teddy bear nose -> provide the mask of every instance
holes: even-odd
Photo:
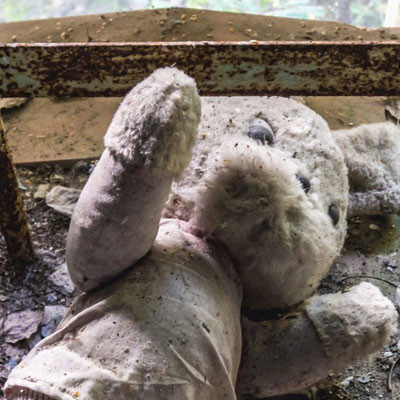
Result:
[[[303,175],[300,174],[296,175],[297,178],[300,182],[305,193],[308,194],[311,188],[311,185],[309,180]]]
[[[266,144],[266,143],[270,145],[272,144],[274,140],[274,136],[272,131],[268,125],[264,120],[260,119],[255,119],[252,123],[249,128],[249,130],[247,134],[250,138],[257,141],[264,145]]]

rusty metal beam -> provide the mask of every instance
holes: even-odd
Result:
[[[12,161],[11,154],[8,147],[5,128],[0,114],[0,210],[0,232],[3,233],[8,253],[11,259],[17,266],[21,267],[34,259],[34,252],[30,232],[23,205],[23,201],[21,193],[19,189],[15,171]]]
[[[269,95],[392,96],[400,96],[400,43],[396,41],[380,42],[252,42],[241,42],[106,43],[32,44],[0,44],[0,96],[7,97],[35,96],[39,97],[122,96],[140,80],[159,67],[175,65],[195,78],[202,95]]]

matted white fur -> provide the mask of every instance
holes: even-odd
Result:
[[[320,336],[322,342],[327,353],[331,368],[337,372],[347,365],[376,351],[386,345],[389,339],[397,330],[397,314],[393,303],[382,295],[377,287],[367,282],[363,282],[344,293],[336,294],[329,294],[313,297],[306,305],[306,313],[312,321]]]
[[[363,125],[349,130],[334,131],[333,135],[344,155],[349,171],[350,190],[349,215],[371,215],[396,213],[400,212],[400,127],[390,122]]]
[[[244,305],[249,308],[258,309],[285,307],[301,302],[313,292],[341,249],[345,235],[348,192],[347,170],[342,153],[336,144],[325,121],[313,111],[296,101],[279,97],[257,98],[236,97],[232,98],[202,98],[203,116],[193,157],[181,180],[173,185],[163,216],[176,217],[189,221],[223,244],[236,262],[244,287]],[[247,133],[252,122],[256,118],[264,119],[273,129],[275,142],[271,145],[263,145],[248,137]],[[328,212],[330,204],[335,204],[340,212],[339,224],[334,226]],[[299,174],[308,178],[312,189],[306,194],[297,178]]]
[[[200,116],[200,101],[194,81],[177,69],[167,68],[158,70],[136,86],[126,97],[120,106],[107,132],[105,140],[106,148],[96,168],[85,185],[73,214],[68,236],[66,256],[69,272],[75,285],[85,291],[104,285],[136,262],[148,252],[156,237],[161,211],[168,196],[173,178],[179,175],[189,162]]]

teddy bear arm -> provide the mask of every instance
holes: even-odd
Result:
[[[163,174],[142,168],[122,172],[123,166],[106,149],[82,193],[73,214],[68,234],[66,252],[67,263],[70,275],[75,285],[84,291],[92,290],[111,281],[145,255],[151,247],[157,234],[161,212],[168,195],[173,178],[167,174]],[[119,169],[121,173],[115,180],[115,173]]]
[[[289,315],[285,318],[272,321],[253,322],[242,318],[244,347],[237,385],[238,399],[260,398],[287,393],[305,388],[333,372],[341,370],[355,361],[377,351],[385,345],[397,329],[397,314],[392,303],[381,294],[378,288],[368,283],[363,283],[343,293],[315,296],[305,303],[300,314]]]
[[[152,245],[157,233],[162,209],[168,197],[172,181],[180,175],[190,160],[200,117],[200,102],[194,81],[177,69],[167,68],[158,70],[136,86],[125,98],[116,113],[105,137],[105,150],[82,192],[72,218],[67,240],[67,263],[70,275],[76,286],[85,291],[91,290],[104,285],[117,277],[147,253]]]

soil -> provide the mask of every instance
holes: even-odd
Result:
[[[23,193],[38,259],[22,273],[7,261],[4,242],[0,237],[0,333],[8,314],[25,310],[42,310],[49,305],[69,306],[73,297],[53,284],[47,277],[65,261],[65,242],[69,219],[48,208],[43,200],[35,200],[33,196],[40,184],[49,183],[51,187],[57,184],[80,188],[86,179],[85,174],[76,174],[76,168],[64,167],[65,161],[96,158],[101,152],[103,135],[121,99],[34,99],[27,101],[4,99],[0,102],[15,160],[20,165],[39,163],[37,167],[17,168],[20,181],[26,188]],[[5,24],[0,24],[0,41],[39,42],[136,41],[215,40],[248,40],[256,38],[260,40],[370,40],[399,39],[399,29],[366,30],[336,23],[292,20],[288,19],[194,10],[171,9],[68,18]],[[392,217],[353,218],[349,223],[349,230],[343,254],[335,263],[326,279],[321,284],[320,293],[342,291],[346,286],[357,282],[358,277],[342,283],[344,277],[363,275],[373,276],[400,284],[399,228],[400,218]],[[340,374],[332,375],[302,393],[283,396],[278,399],[318,399],[372,400],[400,398],[400,369],[393,372],[393,391],[388,390],[387,381],[391,365],[400,355],[400,337],[395,337],[389,346],[370,360],[358,363]],[[384,121],[383,98],[353,98],[311,97],[302,99],[305,103],[322,115],[333,129],[355,126],[362,123]],[[41,322],[35,334],[14,344],[0,340],[0,387],[5,381],[9,372],[40,338]],[[381,282],[371,281],[396,302],[393,287]],[[60,163],[53,165],[41,164],[55,161]]]
[[[33,196],[39,184],[48,183],[52,186],[58,182],[68,184],[68,176],[63,169],[52,166],[43,165],[33,169],[18,169],[19,183],[26,188],[22,191],[29,222],[31,227],[34,246],[36,251],[37,259],[30,265],[24,268],[18,267],[7,261],[7,257],[4,240],[0,237],[0,375],[0,386],[2,387],[11,369],[26,355],[29,350],[41,337],[40,333],[36,333],[29,337],[14,344],[7,342],[3,329],[8,315],[22,311],[28,311],[33,310],[42,311],[46,305],[55,305],[70,306],[73,297],[66,295],[64,291],[50,282],[47,278],[65,259],[65,241],[69,222],[68,218],[53,212],[46,205],[44,199],[34,200]],[[3,399],[1,390],[0,399]]]

